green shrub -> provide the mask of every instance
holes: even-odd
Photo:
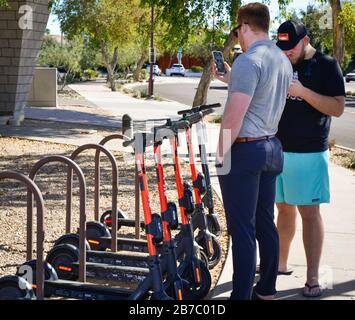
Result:
[[[145,87],[144,89],[140,89],[141,97],[142,98],[147,98],[148,96],[148,91]]]
[[[89,80],[92,80],[97,78],[99,74],[98,73],[98,72],[92,69],[88,69],[84,71],[84,77]]]
[[[149,75],[148,71],[146,69],[142,69],[140,75],[141,80],[145,80],[148,79],[148,75]]]
[[[350,154],[352,155],[348,155],[350,156],[346,159],[345,166],[350,169],[355,169],[355,154]]]
[[[192,66],[191,69],[191,71],[195,73],[199,73],[203,72],[203,67],[199,66]]]

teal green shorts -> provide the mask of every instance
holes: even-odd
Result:
[[[329,160],[329,151],[318,153],[284,153],[284,168],[282,173],[277,177],[276,186],[276,203],[286,203],[292,205],[312,205],[330,202],[329,171],[328,172]]]

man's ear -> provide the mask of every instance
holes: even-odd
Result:
[[[304,45],[307,46],[310,44],[310,40],[311,41],[309,36],[308,35],[304,37]]]

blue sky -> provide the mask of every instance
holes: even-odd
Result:
[[[60,33],[60,29],[59,24],[55,16],[51,15],[48,23],[47,28],[50,29],[51,34],[59,35]],[[291,3],[290,7],[299,10],[303,9],[304,10],[306,9],[308,4],[313,3],[314,3],[314,1],[306,0],[295,0]],[[272,18],[273,19],[278,16],[279,12],[278,7],[278,1],[276,0],[271,0],[270,9],[271,14]],[[255,2],[255,0],[245,0],[247,1],[243,1],[243,4],[249,3],[251,2]]]

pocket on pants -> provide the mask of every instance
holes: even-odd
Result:
[[[269,170],[277,173],[281,173],[283,170],[284,158],[282,146],[280,141],[276,138],[275,138],[271,141],[272,149],[272,158],[271,163],[269,167]]]

